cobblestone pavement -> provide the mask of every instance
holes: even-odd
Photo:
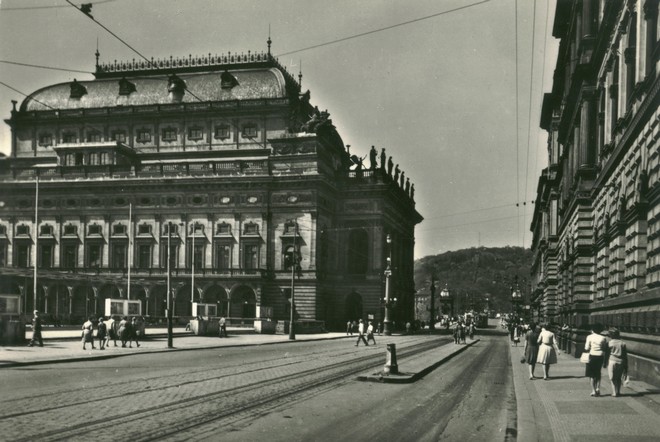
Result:
[[[114,440],[117,436],[107,428],[119,428],[133,440],[143,440],[171,438],[182,432],[190,436],[205,422],[229,423],[279,405],[299,395],[309,394],[334,381],[381,364],[383,360],[383,347],[358,349],[343,341],[332,347],[324,346],[298,354],[294,352],[258,360],[249,355],[230,364],[208,364],[201,366],[191,361],[188,365],[179,363],[170,368],[167,363],[175,354],[153,354],[149,356],[158,366],[141,372],[135,369],[124,376],[108,376],[108,366],[101,367],[98,380],[88,375],[78,384],[52,382],[36,392],[22,394],[15,392],[7,394],[0,405],[0,434],[8,440],[76,440],[93,438],[97,440]],[[446,337],[396,337],[402,358],[416,351],[427,350],[449,341]],[[74,369],[75,365],[65,364],[65,370]],[[185,357],[179,352],[177,356],[180,360]]]

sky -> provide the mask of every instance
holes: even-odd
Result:
[[[471,247],[530,246],[530,225],[539,173],[547,164],[547,134],[538,127],[543,94],[551,90],[558,43],[551,35],[555,0],[236,0],[89,0],[94,18],[147,58],[266,51],[270,31],[273,53],[294,75],[302,71],[302,88],[311,90],[311,103],[328,112],[350,153],[365,156],[371,147],[384,148],[415,185],[416,208],[425,220],[415,228],[415,258]],[[12,99],[22,103],[26,95],[53,83],[93,79],[97,43],[101,62],[141,58],[112,35],[63,0],[0,0],[0,82],[0,118],[9,119]],[[0,153],[10,153],[10,128],[0,122]],[[68,72],[10,64],[19,63],[84,71]]]

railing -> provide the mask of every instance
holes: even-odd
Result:
[[[60,267],[58,268],[52,267],[47,269],[39,268],[38,271],[41,276],[57,276],[65,273],[69,274],[92,275],[112,275],[116,276],[120,275],[125,276],[129,270],[125,267],[118,268],[106,267],[78,267],[74,268]],[[207,276],[257,278],[265,278],[269,273],[264,269],[199,269],[195,268],[195,276]],[[167,268],[131,268],[131,274],[135,276],[167,276]],[[33,273],[34,267],[17,267],[0,267],[0,274],[11,275],[24,275]],[[190,268],[181,268],[177,269],[171,269],[171,276],[191,276],[192,272]]]

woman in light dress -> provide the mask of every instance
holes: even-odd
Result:
[[[543,367],[544,380],[548,380],[549,376],[549,365],[557,363],[557,356],[560,352],[556,342],[556,338],[554,334],[550,329],[548,325],[543,325],[538,340],[539,348],[537,358],[537,363],[542,365]]]
[[[591,334],[587,336],[585,343],[584,351],[589,353],[589,361],[586,365],[585,372],[585,376],[589,377],[592,391],[590,396],[595,397],[600,396],[601,370],[604,366],[605,356],[607,349],[607,340],[601,333],[603,330],[603,326],[598,323],[592,325]]]

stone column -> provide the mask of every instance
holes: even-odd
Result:
[[[579,168],[588,167],[592,167],[596,161],[597,139],[596,97],[596,92],[595,88],[589,88],[582,91],[581,110],[580,133],[579,147],[580,145]]]

